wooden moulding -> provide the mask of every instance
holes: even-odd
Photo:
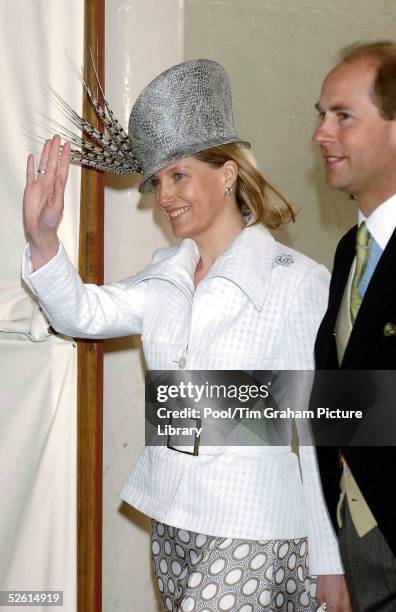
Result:
[[[103,458],[103,341],[90,341],[78,340],[77,437],[77,612],[102,612],[102,490]],[[79,253],[79,272],[84,282],[103,284],[103,260],[104,174],[83,169],[81,182]],[[84,35],[84,67],[95,96],[100,100],[100,94],[97,87],[89,52],[90,48],[103,88],[105,53],[104,45],[105,9],[105,0],[85,0]],[[84,97],[83,116],[99,129],[100,127],[85,95]]]

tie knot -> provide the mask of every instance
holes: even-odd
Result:
[[[360,225],[357,232],[356,239],[356,246],[359,248],[365,248],[368,246],[370,238],[370,233],[365,222],[363,221]]]

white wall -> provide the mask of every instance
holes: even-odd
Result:
[[[335,246],[339,238],[355,221],[355,206],[345,195],[329,191],[325,184],[321,162],[318,153],[310,140],[317,122],[314,104],[318,100],[322,80],[334,63],[339,49],[357,40],[370,40],[396,37],[396,3],[391,0],[260,0],[185,0],[185,58],[210,57],[224,64],[231,77],[237,127],[240,134],[251,141],[262,170],[290,199],[301,212],[294,226],[289,226],[279,239],[331,267]]]

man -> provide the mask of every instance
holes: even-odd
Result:
[[[329,186],[347,193],[357,202],[359,209],[359,223],[342,238],[336,251],[327,312],[319,329],[315,348],[317,369],[366,370],[396,370],[396,44],[386,41],[349,47],[344,53],[341,62],[326,76],[317,106],[321,122],[312,139],[320,146]],[[338,449],[326,447],[317,449],[323,485],[330,512],[336,525],[337,503],[341,550],[354,611],[394,611],[396,607],[396,498],[394,487],[396,468],[396,446],[350,447]],[[318,592],[324,594],[323,584],[318,583]],[[341,499],[339,484],[341,475]]]

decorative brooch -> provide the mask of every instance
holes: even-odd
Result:
[[[279,254],[275,259],[275,263],[276,265],[280,265],[284,267],[288,267],[290,264],[294,263],[294,259],[292,255],[286,254]]]

